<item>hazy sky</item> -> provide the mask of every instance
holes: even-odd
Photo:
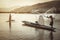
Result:
[[[23,6],[32,5],[38,3],[47,2],[48,1],[52,1],[50,0],[0,0],[0,8],[5,8],[3,7],[8,8],[16,6]]]

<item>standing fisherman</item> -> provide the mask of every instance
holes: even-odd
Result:
[[[53,18],[54,17],[50,16],[51,21],[50,24],[51,28],[53,28]],[[50,39],[53,40],[53,32],[51,30],[50,35]]]
[[[50,18],[50,20],[51,20],[49,25],[50,25],[52,29],[53,27],[53,19],[52,15],[46,18]],[[53,40],[53,32],[51,30],[50,35],[50,39]]]

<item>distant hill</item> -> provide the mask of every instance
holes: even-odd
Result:
[[[0,8],[0,12],[9,12],[10,11],[9,8]]]
[[[21,8],[16,8],[10,11],[15,12],[32,12],[33,10],[33,12],[37,10],[40,10],[37,12],[42,13],[44,13],[49,9],[53,7],[57,8],[57,12],[60,12],[60,1],[49,1],[51,2],[39,3],[31,6],[19,7]]]

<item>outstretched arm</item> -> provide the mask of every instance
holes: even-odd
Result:
[[[47,18],[51,18],[50,16],[43,16]],[[52,18],[55,19],[53,16]]]

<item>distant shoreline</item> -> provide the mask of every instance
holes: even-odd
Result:
[[[8,13],[20,14],[46,14],[44,13],[37,13],[25,12],[0,12],[0,14],[4,13],[7,14],[5,13],[9,14]],[[46,13],[49,14],[60,14],[60,13]]]

